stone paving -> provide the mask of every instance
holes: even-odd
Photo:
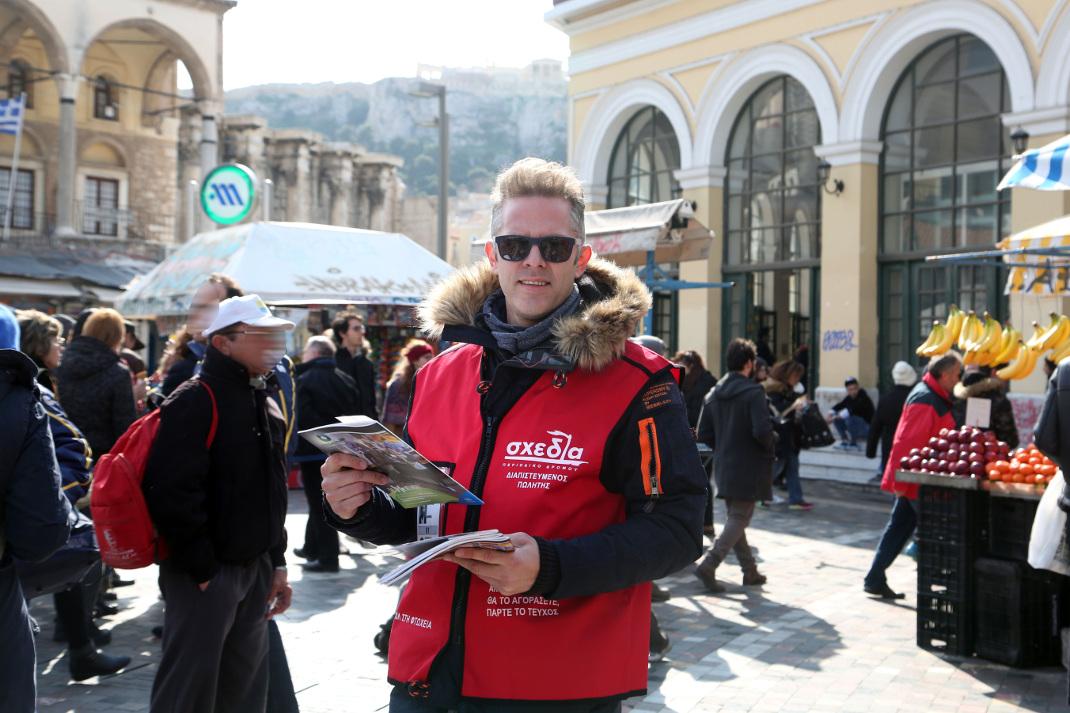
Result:
[[[654,606],[674,645],[666,661],[651,666],[649,695],[627,702],[624,710],[677,712],[894,713],[898,711],[965,713],[1066,710],[1066,672],[1060,668],[1017,670],[975,659],[943,658],[915,647],[914,595],[917,571],[909,558],[900,558],[890,572],[891,587],[908,592],[907,600],[891,605],[863,596],[860,583],[887,515],[889,502],[871,492],[807,482],[807,493],[818,506],[813,512],[760,511],[748,534],[770,583],[759,590],[741,588],[739,570],[728,560],[719,573],[729,587],[725,595],[709,596],[687,570],[661,581],[675,596],[668,602]],[[295,588],[294,607],[279,619],[302,711],[309,713],[364,712],[387,710],[386,664],[375,654],[370,640],[396,604],[397,590],[379,585],[374,577],[398,560],[383,551],[366,551],[343,538],[355,556],[342,558],[343,571],[336,575],[306,575],[294,563],[289,572]],[[32,609],[44,628],[38,640],[38,681],[41,712],[109,713],[146,710],[160,647],[150,630],[162,621],[162,605],[157,596],[154,568],[130,573],[137,584],[117,590],[123,610],[103,624],[115,636],[108,652],[130,654],[135,660],[124,673],[79,684],[68,682],[65,649],[51,640],[53,615],[48,599],[35,601]],[[293,493],[287,527],[293,538],[304,531],[305,509],[301,493]]]

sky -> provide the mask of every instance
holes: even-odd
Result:
[[[553,5],[552,0],[239,0],[238,5],[224,16],[224,88],[229,89],[264,83],[373,82],[385,77],[414,77],[418,63],[455,67],[484,66],[521,67],[538,58],[567,59],[568,37],[543,21],[543,16]]]

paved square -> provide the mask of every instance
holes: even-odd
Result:
[[[891,587],[909,592],[906,600],[893,605],[873,600],[862,594],[860,585],[887,515],[889,502],[872,493],[807,482],[807,494],[818,506],[811,512],[759,511],[748,535],[770,583],[758,590],[740,587],[741,573],[731,559],[719,569],[729,591],[721,596],[708,596],[688,570],[661,581],[675,596],[654,609],[674,644],[667,661],[651,666],[649,695],[627,702],[625,710],[690,712],[879,713],[905,712],[972,713],[1025,710],[1038,712],[1066,710],[1066,673],[1061,669],[1017,670],[975,659],[945,659],[916,648],[913,604],[917,572],[910,558],[900,558],[890,572]],[[313,713],[359,713],[387,710],[386,664],[375,653],[370,640],[396,605],[397,590],[379,585],[375,577],[398,560],[383,550],[367,551],[343,538],[355,556],[342,558],[343,571],[335,575],[305,575],[292,557],[290,574],[295,590],[294,607],[279,620],[302,712]],[[150,629],[163,621],[154,568],[123,574],[136,580],[136,585],[118,590],[122,612],[104,623],[115,636],[108,652],[133,656],[132,667],[118,675],[79,684],[69,683],[64,645],[52,642],[53,616],[50,601],[35,601],[33,611],[44,629],[38,639],[40,711],[44,712],[109,713],[146,710],[160,647]],[[303,495],[293,492],[287,526],[293,547],[298,545],[305,521]]]

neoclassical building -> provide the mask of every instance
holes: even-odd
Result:
[[[731,290],[693,290],[659,296],[669,318],[661,331],[680,348],[696,348],[719,370],[722,346],[732,335],[763,336],[780,359],[806,345],[814,384],[836,390],[851,375],[870,387],[888,383],[888,371],[899,358],[917,363],[912,350],[951,304],[988,311],[1023,328],[1052,310],[1070,311],[1067,299],[1004,295],[1005,269],[994,263],[954,264],[925,261],[928,256],[989,248],[1006,235],[1070,212],[1070,192],[995,191],[1012,160],[1011,132],[1024,130],[1031,148],[1070,133],[1070,4],[1065,0],[869,0],[853,3],[803,0],[559,0],[545,18],[570,36],[570,162],[579,170],[593,207],[616,207],[682,197],[696,202],[698,218],[717,233],[709,260],[669,266],[685,279],[735,282]],[[1017,392],[1041,392],[1040,374],[1015,386]]]

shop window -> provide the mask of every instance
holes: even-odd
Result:
[[[12,218],[11,227],[15,229],[33,230],[34,226],[35,181],[34,171],[30,170],[19,169],[15,186],[12,205]],[[0,226],[6,224],[6,203],[11,177],[11,169],[7,167],[0,167]]]
[[[117,90],[113,82],[105,77],[101,76],[96,79],[93,86],[93,96],[94,118],[114,121],[118,121],[119,117]]]
[[[119,208],[119,181],[112,179],[88,176],[85,185],[85,196],[83,212],[83,232],[88,235],[111,236],[118,236]]]
[[[680,189],[673,173],[680,168],[679,146],[675,133],[667,117],[655,107],[646,107],[630,119],[618,137],[612,153],[608,181],[609,191],[606,208],[612,208],[653,203],[680,197]]]
[[[9,64],[8,73],[7,94],[8,98],[17,98],[21,93],[26,93],[26,108],[33,108],[33,84],[31,78],[31,69],[28,64],[20,60],[14,60]]]
[[[1010,109],[1006,77],[993,52],[976,37],[963,34],[936,42],[915,59],[895,85],[882,125],[883,150],[880,171],[880,205],[879,242],[881,266],[881,376],[886,380],[890,366],[900,359],[918,364],[913,348],[929,330],[934,319],[944,319],[952,303],[966,309],[987,310],[998,316],[1005,314],[1006,302],[998,287],[1004,276],[1000,267],[954,267],[924,262],[925,256],[990,248],[1009,230],[1011,191],[997,192],[995,187],[1010,165],[1009,135],[1000,118]]]

